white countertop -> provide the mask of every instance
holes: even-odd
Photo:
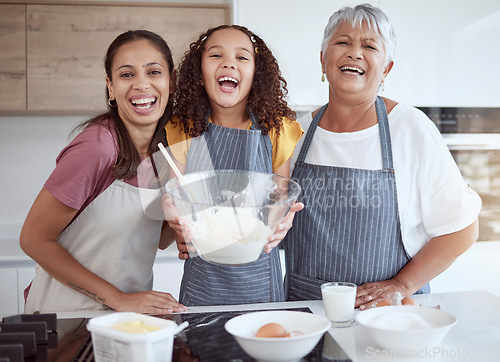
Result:
[[[392,354],[376,346],[362,326],[357,325],[347,328],[331,328],[329,333],[331,337],[328,348],[329,357],[338,361],[350,359],[355,362],[373,362],[374,360],[399,362],[428,360],[437,361],[500,361],[500,297],[485,291],[466,291],[468,292],[438,293],[423,295],[416,295],[412,297],[424,307],[433,307],[440,304],[441,309],[453,314],[458,318],[458,322],[449,333],[441,344],[430,350],[418,351],[418,358],[409,357]],[[225,306],[191,307],[188,313],[245,310],[280,309],[302,307],[309,307],[314,314],[324,315],[323,305],[321,300],[292,302],[272,303]],[[110,312],[103,311],[73,312],[58,313],[58,318],[96,317]],[[356,309],[355,314],[363,312]]]
[[[366,362],[375,360],[392,361],[419,361],[423,360],[442,361],[462,361],[466,360],[475,361],[500,361],[500,297],[485,291],[470,291],[466,292],[442,293],[412,296],[423,306],[429,307],[440,305],[441,309],[454,315],[458,318],[458,322],[448,334],[440,345],[428,350],[415,351],[414,356],[408,357],[395,354],[391,355],[373,343],[370,337],[360,325],[356,325],[350,328],[331,328],[330,333],[336,341],[353,361],[360,362]]]

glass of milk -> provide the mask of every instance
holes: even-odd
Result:
[[[322,285],[321,288],[324,307],[326,317],[331,321],[333,327],[346,327],[354,324],[354,312],[356,293],[357,288],[356,284],[345,282],[330,282]]]

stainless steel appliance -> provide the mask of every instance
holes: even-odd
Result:
[[[431,118],[440,130],[464,178],[468,183],[480,196],[483,202],[482,210],[479,217],[480,227],[479,241],[500,241],[500,108],[477,108],[465,107],[461,108],[451,107],[418,107]]]

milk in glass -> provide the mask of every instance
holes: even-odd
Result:
[[[353,324],[353,320],[356,292],[356,285],[351,283],[337,282],[333,282],[329,283],[326,283],[321,286],[323,302],[326,316],[332,323],[332,326],[347,326]]]

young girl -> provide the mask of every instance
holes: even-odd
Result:
[[[33,204],[21,231],[20,242],[22,249],[39,264],[27,298],[26,312],[57,312],[96,309],[110,309],[160,314],[186,310],[170,294],[152,291],[152,267],[158,247],[164,248],[168,239],[166,223],[162,222],[163,215],[154,220],[145,215],[140,196],[157,191],[139,188],[138,165],[156,150],[158,142],[165,142],[164,127],[171,114],[170,87],[173,64],[171,52],[166,42],[158,35],[142,29],[120,34],[107,49],[105,65],[109,111],[81,124],[82,132],[58,155],[56,167]]]
[[[276,60],[262,39],[244,27],[235,25],[223,25],[209,30],[190,46],[179,68],[176,92],[175,116],[166,126],[168,144],[176,159],[186,173],[210,169],[235,169],[267,172],[289,177],[290,159],[303,130],[295,120],[295,113],[289,109],[285,100],[286,82],[282,77]],[[291,217],[280,235],[273,235],[275,241],[257,261],[243,266],[224,266],[207,263],[200,258],[186,259],[179,300],[187,306],[202,305],[236,304],[283,301],[284,295],[278,249],[269,250],[283,238],[291,223]],[[185,244],[177,243],[182,257],[187,257]],[[178,230],[178,225],[171,219],[170,224],[174,230]],[[302,205],[298,205],[291,211],[298,211]]]

